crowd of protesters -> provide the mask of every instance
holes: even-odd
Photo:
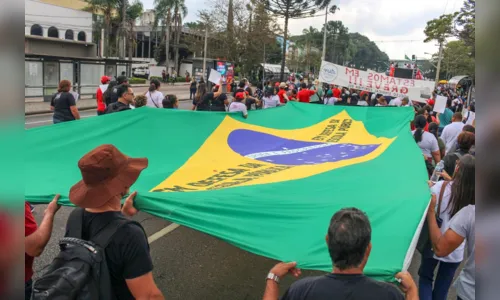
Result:
[[[239,112],[246,119],[250,110],[274,108],[285,105],[290,101],[327,105],[370,106],[378,107],[389,106],[414,107],[415,117],[408,127],[422,153],[423,162],[428,172],[431,197],[425,225],[422,229],[418,248],[422,258],[418,273],[418,285],[407,271],[394,274],[402,293],[393,285],[376,281],[365,276],[363,272],[372,250],[370,221],[364,212],[356,208],[344,208],[334,214],[327,229],[326,242],[332,262],[332,272],[323,276],[303,278],[295,282],[286,290],[281,299],[403,299],[446,300],[458,268],[464,262],[463,269],[454,283],[459,300],[474,300],[475,294],[475,103],[467,103],[467,114],[462,114],[465,103],[460,94],[448,89],[437,88],[426,103],[350,89],[334,85],[321,85],[318,79],[307,85],[301,77],[298,82],[268,82],[253,89],[246,78],[240,81],[231,94],[224,93],[222,83],[217,84],[210,90],[204,81],[192,81],[189,88],[194,111]],[[136,193],[131,193],[121,207],[120,200],[129,193],[129,188],[148,165],[147,159],[127,157],[112,145],[102,145],[82,157],[79,163],[83,179],[72,187],[69,196],[70,201],[78,207],[83,216],[83,230],[86,239],[92,239],[104,225],[138,213],[133,203]],[[153,267],[146,236],[141,225],[135,223],[120,227],[105,252],[111,279],[110,288],[117,299],[164,299],[152,276]],[[174,109],[179,106],[176,95],[163,95],[159,90],[161,83],[153,79],[146,93],[136,96],[126,77],[119,76],[115,82],[103,75],[97,92],[98,116],[144,106]],[[46,210],[44,218],[39,226],[35,223],[30,204],[26,202],[25,217],[26,236],[25,241],[25,282],[26,300],[32,293],[33,258],[40,255],[50,238],[54,216],[59,209],[57,195]],[[70,92],[71,82],[63,80],[51,102],[55,123],[79,119],[74,97]],[[264,300],[276,300],[280,296],[279,283],[288,273],[298,278],[302,273],[295,262],[280,262],[272,268],[266,278]],[[433,112],[437,94],[448,97],[444,113]],[[93,185],[92,177],[100,173],[99,180],[105,185]],[[74,220],[69,218],[67,228],[73,227]]]

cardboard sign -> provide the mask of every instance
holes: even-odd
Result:
[[[360,90],[367,91],[393,97],[409,97],[410,101],[424,102],[431,97],[434,89],[434,81],[429,81],[392,77],[381,73],[365,71],[334,64],[323,60],[320,71],[319,80],[322,82]]]
[[[220,80],[222,75],[217,70],[213,69],[211,69],[210,75],[208,80],[211,82],[215,84],[219,84]]]
[[[447,97],[441,96],[437,95],[439,96],[436,96],[436,100],[434,106],[433,111],[440,113],[444,113],[446,107]]]

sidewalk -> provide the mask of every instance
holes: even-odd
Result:
[[[31,115],[42,114],[51,112],[49,102],[44,102],[42,97],[38,98],[31,98],[25,99],[25,115]],[[77,101],[77,106],[79,110],[97,109],[96,99],[91,95],[82,96],[82,99]],[[132,88],[136,89],[136,94],[145,92],[150,85],[144,84],[133,84]],[[180,93],[179,92],[175,93],[180,101],[189,101],[189,91],[184,91]],[[173,87],[172,85],[162,84],[160,91],[161,91],[165,94],[168,93],[163,90],[168,88]],[[180,87],[189,85],[189,83],[177,83],[173,86]]]

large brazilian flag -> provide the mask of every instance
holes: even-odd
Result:
[[[101,144],[113,144],[128,156],[149,158],[149,166],[131,189],[138,191],[136,206],[143,211],[217,237],[250,252],[283,261],[297,261],[300,268],[328,271],[332,268],[325,237],[332,215],[341,208],[356,207],[366,212],[371,222],[373,249],[365,271],[371,277],[391,281],[395,273],[409,266],[430,196],[426,181],[426,171],[421,154],[409,130],[409,123],[413,115],[413,108],[391,107],[387,108],[328,106],[297,103],[290,103],[284,107],[250,112],[247,120],[239,114],[232,114],[143,108],[97,117],[27,130],[25,147],[31,154],[25,158],[25,199],[34,203],[46,203],[60,192],[62,205],[70,205],[68,197],[70,187],[82,178],[76,163],[83,155]]]

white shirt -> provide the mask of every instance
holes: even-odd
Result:
[[[444,127],[443,131],[440,137],[444,142],[446,145],[446,152],[448,153],[451,148],[455,146],[457,139],[458,135],[462,132],[463,128],[466,125],[459,121],[457,122],[453,122],[450,124]]]
[[[269,108],[273,108],[279,106],[280,104],[279,96],[275,95],[273,95],[269,97],[263,97],[262,100],[264,103],[264,107],[262,108],[266,109]]]
[[[109,85],[110,84],[106,84],[102,85],[99,85],[99,87],[102,93],[104,93],[107,89]]]
[[[422,135],[422,137],[421,141],[417,143],[421,150],[424,155],[428,157],[432,157],[432,152],[439,151],[439,147],[438,142],[435,136],[432,134],[428,132],[424,131]],[[413,130],[412,133],[414,135],[416,130]]]
[[[389,102],[389,104],[387,105],[392,106],[398,106],[398,107],[402,105],[402,99],[398,97],[393,99]]]
[[[467,120],[465,124],[468,125],[472,125],[474,120],[475,120],[475,112],[469,111],[467,116],[466,114],[466,116]]]
[[[451,194],[451,187],[454,182],[450,182],[446,187],[443,196],[441,204],[440,215],[441,220],[442,218],[442,225],[440,230],[443,235],[448,229],[450,225],[451,215],[451,206],[448,208],[450,202]],[[443,257],[438,257],[434,255],[435,259],[445,262],[455,263],[463,261],[464,256],[465,240],[460,246],[447,256]],[[438,181],[431,189],[431,193],[435,195],[437,200],[439,201],[439,197],[441,190],[444,181]],[[438,201],[436,204],[436,211],[437,209]]]
[[[328,97],[330,98],[325,98],[324,100],[324,104],[327,105],[334,105],[335,103],[336,101],[337,103],[337,98],[333,97]]]
[[[229,112],[238,112],[238,111],[242,112],[243,117],[244,116],[248,116],[247,109],[246,105],[241,102],[232,101],[229,107]]]
[[[149,90],[146,94],[147,99],[147,103],[146,106],[156,108],[163,108],[162,102],[164,98],[164,96],[161,92],[157,91],[149,92]]]
[[[364,100],[359,100],[357,103],[358,106],[368,106],[368,103]]]

